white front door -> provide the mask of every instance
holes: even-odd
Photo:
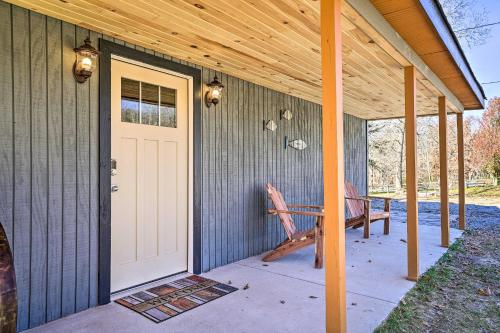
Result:
[[[111,292],[117,291],[186,270],[188,261],[188,79],[113,59],[111,67],[111,114],[112,132],[111,145],[112,167],[111,279]]]

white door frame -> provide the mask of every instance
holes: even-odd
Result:
[[[137,61],[124,57],[112,54],[110,59],[118,60],[130,64],[164,73],[182,78],[188,80],[188,161],[188,243],[188,263],[187,268],[189,273],[193,273],[193,179],[194,175],[193,170],[193,160],[194,156],[193,149],[193,112],[194,108],[193,93],[193,77],[176,72]]]

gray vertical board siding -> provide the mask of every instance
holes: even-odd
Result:
[[[31,265],[31,156],[31,114],[30,109],[31,105],[30,94],[31,80],[30,71],[29,11],[13,6],[12,13],[13,57],[13,80],[14,102],[13,108],[14,120],[14,167],[15,171],[14,184],[14,230],[12,241],[16,274],[18,305],[18,329],[23,330],[29,328],[29,309]]]
[[[11,6],[3,2],[0,2],[0,45],[3,45],[0,49],[0,72],[4,74],[0,81],[0,163],[0,222],[3,226],[10,242],[12,242],[13,230],[13,210],[14,190],[14,176],[13,135],[13,77],[12,73],[13,59],[12,31]]]
[[[265,129],[265,125],[269,118],[267,112],[267,89],[262,87],[262,100],[260,101],[262,110],[262,143],[262,182],[261,186],[264,188],[265,184],[269,181],[269,174],[270,174],[266,165],[269,158],[269,141],[272,137],[273,132]],[[261,202],[262,210],[264,215],[262,229],[263,227],[263,235],[262,248],[263,250],[268,247],[269,239],[269,225],[267,215],[265,211],[266,206],[267,195],[266,191],[263,191],[262,204]]]
[[[239,194],[240,192],[239,186],[240,172],[241,172],[239,155],[240,156],[240,139],[239,116],[240,112],[239,103],[239,80],[231,77],[232,85],[231,87],[232,91],[231,95],[232,99],[232,132],[233,150],[230,158],[233,166],[233,170],[231,184],[231,194],[232,200],[231,204],[233,215],[231,223],[233,224],[233,261],[239,260],[240,256],[239,237],[241,229],[240,223],[241,219],[240,202]]]
[[[208,271],[210,268],[210,232],[209,217],[208,213],[211,211],[209,205],[210,199],[206,197],[202,199],[202,267],[203,271]],[[205,193],[210,189],[209,161],[210,155],[209,145],[206,144],[202,146],[202,192]],[[209,114],[210,110],[203,101],[202,112],[202,142],[208,142],[210,130],[209,127],[210,123],[209,118]],[[202,78],[203,82],[209,82],[209,74],[207,70],[202,70]],[[203,97],[206,91],[203,91]]]
[[[256,144],[255,142],[256,136],[254,132],[256,125],[256,114],[255,109],[257,101],[255,97],[255,84],[249,83],[248,99],[249,111],[248,109],[249,118],[248,122],[249,128],[249,144],[247,149],[249,150],[249,163],[250,161],[249,169],[250,173],[249,178],[249,185],[248,189],[249,193],[249,219],[248,223],[249,229],[249,255],[254,255],[255,251],[255,244],[257,237],[257,230],[258,222],[256,218],[255,196],[257,192],[255,188],[257,186],[256,177],[257,166],[258,162],[255,157]]]
[[[269,141],[269,152],[267,164],[269,171],[269,175],[267,181],[272,184],[276,184],[276,151],[280,146],[281,135],[277,134],[281,124],[278,123],[279,115],[276,111],[272,106],[271,101],[272,101],[273,91],[267,88],[267,110],[268,118],[275,120],[278,124],[278,128],[272,135]],[[267,219],[269,227],[268,235],[268,242],[267,247],[270,248],[274,245],[276,241],[275,236],[276,225],[274,216],[268,214]],[[267,200],[267,205],[270,200]]]
[[[234,242],[236,234],[236,225],[235,220],[237,215],[235,211],[236,209],[234,194],[235,194],[234,187],[236,175],[235,174],[236,169],[233,156],[235,156],[234,146],[235,130],[236,128],[233,123],[234,112],[226,112],[227,122],[227,152],[226,156],[227,168],[226,196],[227,202],[227,227],[228,225],[227,246],[228,250],[227,257],[227,262],[232,262],[234,259]],[[226,94],[233,96],[235,89],[233,77],[229,76],[227,78]],[[231,99],[226,99],[227,109],[235,110],[234,104],[235,98]]]
[[[48,188],[47,175],[48,169],[47,160],[47,78],[46,57],[47,53],[46,44],[46,17],[39,14],[30,12],[30,37],[31,103],[31,139],[32,143],[31,152],[31,210],[31,260],[30,293],[30,327],[37,326],[45,322],[46,305],[47,261],[47,212]]]
[[[257,249],[257,253],[261,253],[264,248],[264,244],[265,240],[264,235],[264,231],[265,215],[264,206],[266,195],[264,189],[263,191],[265,181],[264,176],[264,164],[265,162],[264,155],[266,148],[264,143],[263,126],[262,126],[264,119],[264,108],[263,104],[264,94],[263,87],[258,86],[258,94],[257,98],[258,112],[258,116],[256,120],[256,134],[258,138],[257,147],[258,174],[258,181],[256,185],[258,197],[257,208],[257,213],[259,217],[258,221],[259,223],[259,240]]]
[[[98,303],[97,295],[98,289],[98,276],[99,226],[99,200],[98,196],[93,194],[99,192],[99,111],[99,67],[97,66],[95,72],[89,81],[89,96],[90,100],[89,109],[89,115],[90,127],[89,131],[90,159],[89,177],[90,181],[90,186],[89,231],[89,294],[89,306],[96,306]],[[102,36],[94,32],[90,32],[90,37],[93,45],[98,45],[98,39]]]
[[[252,225],[255,223],[254,212],[254,189],[252,188],[255,182],[255,166],[256,162],[253,155],[255,147],[253,141],[254,137],[253,132],[253,126],[255,125],[254,118],[254,111],[253,84],[249,82],[246,82],[246,90],[244,94],[245,98],[246,126],[246,143],[245,151],[246,155],[245,162],[245,166],[247,173],[245,191],[247,208],[246,213],[247,245],[247,252],[245,256],[249,256],[253,255],[253,250],[255,235],[255,229]]]
[[[244,234],[243,257],[249,257],[249,252],[251,240],[250,235],[251,230],[250,225],[251,220],[250,215],[251,214],[250,205],[251,201],[249,187],[251,181],[251,170],[253,170],[253,164],[250,158],[251,145],[250,140],[249,129],[251,125],[250,123],[249,106],[249,82],[243,82],[243,91],[242,93],[243,103],[243,169],[244,173],[242,181],[243,181],[243,202]]]
[[[47,284],[47,322],[61,317],[61,303],[62,291],[61,287],[62,273],[62,215],[63,189],[62,176],[63,172],[62,161],[62,147],[63,143],[62,128],[62,62],[61,33],[62,26],[60,21],[49,17],[47,21],[47,82],[48,128],[48,239],[48,252],[47,265],[48,269]]]
[[[289,129],[289,125],[288,121],[280,120],[280,129],[278,139],[278,144],[276,147],[276,185],[284,194],[286,200],[290,201],[290,195],[286,188],[287,172],[286,153],[287,151],[284,147],[284,137],[289,135],[288,131]],[[279,111],[287,107],[285,97],[273,90],[273,111],[279,114]],[[274,240],[275,244],[281,242],[284,238],[284,231],[279,223],[275,223],[276,233]],[[275,217],[274,221],[276,221]]]
[[[266,183],[275,183],[275,170],[274,166],[275,156],[275,148],[277,144],[276,139],[278,135],[277,130],[272,132],[266,130],[266,137],[268,138],[266,162],[267,175],[266,179]],[[269,249],[274,243],[274,238],[273,240],[275,225],[273,216],[267,214],[266,218],[267,230],[266,228],[267,239],[266,248]],[[278,119],[275,113],[276,112],[272,112],[271,103],[270,105],[272,91],[265,87],[265,104],[267,119],[265,120],[274,120],[277,124]],[[267,192],[265,197],[267,198]],[[266,207],[267,205],[267,200],[266,201]]]
[[[96,71],[89,81],[81,85],[76,83],[71,70],[75,59],[73,48],[81,44],[88,33],[95,46],[99,38],[115,41],[110,37],[0,2],[0,41],[2,45],[0,68],[4,74],[0,83],[0,114],[0,221],[5,227],[14,252],[17,278],[19,307],[18,328],[23,330],[97,304],[99,243],[99,76]],[[277,217],[264,213],[270,205],[264,186],[268,181],[280,189],[288,202],[323,203],[322,123],[321,106],[217,72],[226,87],[219,105],[208,108],[203,103],[201,119],[202,267],[204,271],[271,249],[286,237]],[[366,188],[366,121],[348,115],[344,118],[345,158],[345,176],[363,192]],[[284,136],[290,139],[303,139],[309,145],[305,151],[284,148]],[[211,82],[216,71],[181,62],[201,69],[203,83]],[[280,110],[286,108],[292,111],[294,118],[290,121],[280,120]],[[300,229],[310,227],[314,221],[307,218],[295,218]],[[278,124],[276,132],[264,130],[264,122],[271,119]],[[123,45],[152,54],[151,50],[116,40]],[[170,56],[155,52],[156,56],[178,62]]]
[[[286,193],[284,187],[283,189],[284,184],[283,180],[286,176],[286,164],[283,163],[284,155],[284,139],[287,133],[287,124],[283,123],[280,117],[280,110],[285,106],[282,96],[278,95],[276,91],[272,91],[272,102],[271,107],[273,112],[277,114],[278,119],[280,119],[279,123],[277,139],[277,143],[274,148],[275,150],[274,162],[275,174],[275,180],[274,184],[277,188]],[[282,238],[281,235],[282,233],[280,224],[275,222],[278,221],[275,216],[273,219],[274,229],[274,236],[272,241],[274,245],[275,244],[280,242]]]
[[[367,170],[363,169],[367,164],[367,147],[366,138],[367,134],[366,130],[367,122],[350,115],[344,115],[344,126],[345,172],[345,180],[354,184],[362,195],[366,195],[367,183]]]
[[[89,212],[90,204],[90,177],[89,173],[90,159],[90,147],[89,143],[90,133],[90,111],[89,113],[90,101],[89,82],[88,79],[85,83],[77,84],[76,95],[76,122],[77,126],[76,137],[76,161],[77,205],[76,258],[76,302],[75,311],[80,311],[89,307],[89,261],[90,245],[89,241],[90,225],[90,216]],[[76,44],[80,45],[89,34],[88,30],[77,27],[76,32]]]
[[[207,201],[209,201],[209,225],[210,261],[210,269],[217,267],[216,265],[217,255],[216,250],[218,241],[220,241],[217,236],[217,232],[216,199],[216,183],[218,178],[216,172],[216,132],[217,128],[215,107],[213,105],[208,108],[209,130],[208,147],[210,155],[208,160],[209,174],[209,187],[207,192],[205,192]],[[203,70],[209,74],[206,82],[210,82],[214,76],[214,70]]]
[[[243,90],[244,82],[238,79],[238,156],[236,157],[238,160],[238,174],[237,183],[238,209],[239,213],[238,220],[238,234],[237,238],[238,248],[238,259],[244,258],[245,232],[245,217],[244,188],[245,172],[243,162],[244,164],[244,149],[245,141],[244,132],[244,107]]]
[[[74,25],[69,24],[62,22],[62,45],[63,67],[62,74],[63,90],[62,101],[63,113],[62,117],[63,141],[63,244],[62,254],[63,258],[62,283],[62,314],[67,315],[75,312],[76,306],[76,263],[77,255],[76,251],[77,241],[77,183],[77,146],[76,137],[77,133],[76,112],[76,82],[71,71],[66,70],[72,68],[75,58],[73,49],[76,45],[75,36],[76,30]]]
[[[220,120],[221,124],[220,129],[220,140],[221,144],[220,155],[220,172],[221,176],[220,179],[220,201],[221,213],[220,218],[221,224],[221,265],[224,265],[228,263],[229,246],[228,241],[228,219],[228,153],[229,149],[228,144],[228,99],[223,99],[220,104],[221,111],[220,114]],[[228,76],[221,72],[221,81],[227,89],[228,85]]]
[[[222,265],[222,257],[223,225],[224,222],[222,212],[222,181],[226,181],[223,172],[221,160],[221,153],[227,148],[223,146],[221,134],[222,125],[222,118],[223,100],[218,104],[211,107],[214,114],[214,124],[213,128],[214,134],[213,140],[214,138],[213,146],[215,155],[213,155],[215,168],[214,181],[214,190],[215,228],[215,267]],[[222,82],[221,74],[212,70],[210,75],[217,75]]]

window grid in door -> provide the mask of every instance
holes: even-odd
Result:
[[[140,81],[134,80],[123,77],[121,79],[121,121],[138,124],[173,128],[177,128],[177,106],[176,100],[177,92],[175,89]]]

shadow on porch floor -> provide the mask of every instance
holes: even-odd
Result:
[[[265,266],[258,255],[208,272],[204,276],[225,283],[230,280],[240,290],[161,323],[157,324],[134,312],[114,303],[84,311],[31,330],[33,332],[165,332],[324,332],[325,323],[324,271],[313,269],[314,247],[311,246]],[[346,230],[346,257],[348,332],[369,332],[379,325],[414,283],[405,279],[406,265],[406,243],[402,241],[406,234],[406,225],[398,215],[394,217],[389,236],[382,235],[382,223],[373,223],[371,239],[362,239],[362,230]],[[425,271],[437,261],[446,250],[439,246],[440,228],[436,226],[419,225],[421,273]],[[455,240],[462,233],[458,230],[451,228],[451,239]],[[246,291],[242,289],[248,282],[249,287]],[[167,279],[154,284],[164,284]]]

